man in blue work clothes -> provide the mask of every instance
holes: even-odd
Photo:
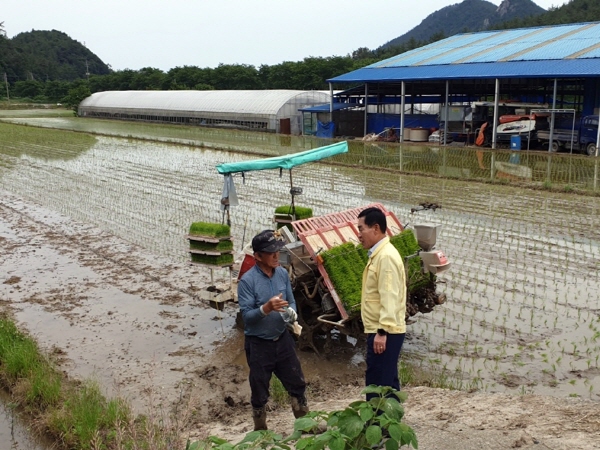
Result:
[[[286,325],[295,321],[297,317],[296,305],[287,271],[279,265],[279,251],[286,243],[271,230],[264,230],[252,239],[252,247],[256,264],[244,274],[238,285],[238,300],[244,323],[245,343],[245,351],[250,371],[249,378],[251,390],[251,403],[253,410],[254,430],[267,430],[265,407],[269,397],[269,387],[272,374],[276,375],[290,395],[293,413],[296,418],[304,416],[309,410],[305,396],[306,384],[299,360],[295,350],[295,342]],[[289,316],[284,320],[284,314]]]

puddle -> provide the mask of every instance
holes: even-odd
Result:
[[[0,392],[0,443],[2,443],[2,449],[19,450],[48,450],[52,448],[51,443],[42,438],[33,438],[30,432],[17,415],[11,408],[9,399],[4,392]]]

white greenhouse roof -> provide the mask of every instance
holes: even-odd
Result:
[[[184,91],[110,91],[94,93],[81,102],[80,108],[109,108],[154,110],[189,111],[258,114],[277,114],[283,105],[297,97],[309,98],[318,103],[329,102],[329,94],[320,91],[284,90],[229,90],[209,91],[188,90]]]

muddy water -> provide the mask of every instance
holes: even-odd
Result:
[[[440,277],[440,290],[447,294],[448,302],[410,326],[405,349],[457,387],[512,392],[529,392],[599,398],[600,388],[600,307],[598,303],[600,258],[600,198],[528,190],[511,187],[426,178],[313,164],[294,169],[294,184],[305,189],[297,203],[312,207],[316,215],[380,201],[404,222],[436,222],[444,225],[437,247],[445,250],[454,267]],[[71,160],[49,159],[26,154],[19,158],[1,153],[0,188],[125,239],[179,265],[187,261],[185,233],[191,221],[220,221],[221,180],[214,167],[220,163],[254,158],[254,156],[103,137],[88,151]],[[274,171],[248,174],[244,182],[236,178],[240,206],[232,208],[232,230],[238,250],[257,231],[271,226],[272,206],[289,204],[289,180]],[[116,294],[103,285],[95,293],[108,301],[101,311],[73,309],[73,314],[101,314],[116,309],[109,301]],[[441,202],[443,209],[412,218],[410,208],[423,201]],[[109,347],[111,334],[127,331],[112,329],[101,319],[93,334]],[[57,328],[43,311],[29,308],[22,313],[48,327],[47,332]],[[133,303],[129,315],[137,308],[142,329],[153,324],[143,323],[146,306]],[[96,355],[100,367],[106,355]],[[55,278],[57,285],[68,281],[64,278]]]
[[[41,439],[33,438],[30,432],[12,408],[8,398],[4,394],[0,392],[0,448],[8,450],[42,450],[51,448],[50,443]]]
[[[0,299],[13,310],[17,319],[25,324],[46,351],[57,356],[74,376],[98,380],[110,396],[118,394],[129,399],[136,406],[142,406],[143,401],[138,392],[140,384],[174,386],[185,379],[184,369],[190,358],[210,354],[215,343],[225,339],[232,328],[233,317],[208,308],[191,295],[209,282],[209,276],[193,268],[174,265],[155,254],[136,251],[121,240],[88,225],[72,223],[70,219],[43,208],[35,207],[5,193],[0,218],[0,241],[6,252],[0,263],[4,279],[0,287]]]

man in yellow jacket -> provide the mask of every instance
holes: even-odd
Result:
[[[379,208],[367,208],[358,214],[358,223],[359,239],[364,248],[368,250],[369,259],[363,273],[362,283],[361,314],[365,333],[367,334],[366,385],[389,386],[397,390],[401,389],[398,374],[398,361],[406,330],[405,316],[406,306],[406,277],[402,257],[386,235],[387,225],[385,214]],[[376,395],[369,394],[367,400]]]

